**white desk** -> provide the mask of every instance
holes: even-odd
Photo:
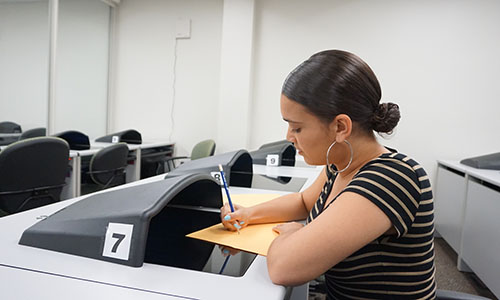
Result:
[[[79,299],[99,298],[128,299],[220,299],[229,295],[238,295],[237,299],[283,299],[287,291],[284,287],[275,285],[269,280],[265,256],[257,256],[245,274],[241,277],[224,276],[146,263],[141,268],[136,268],[78,256],[18,245],[19,240],[23,231],[38,221],[37,217],[48,215],[88,196],[88,195],[9,216],[0,219],[0,282],[2,282],[2,294],[12,299],[28,299],[34,297],[41,299],[60,299],[64,298]],[[255,173],[266,174],[272,173],[284,176],[315,177],[321,169],[282,167],[264,167],[254,167]],[[231,187],[231,192],[236,194],[247,193],[276,193],[276,191],[270,191]],[[143,180],[134,182],[107,190],[117,189],[163,179],[163,174]],[[303,300],[307,294],[307,289],[301,291]],[[303,188],[312,182],[308,180]]]
[[[301,190],[301,191],[310,186],[314,181],[320,173],[323,170],[324,166],[316,166],[300,167],[278,166],[280,167],[253,164],[253,173],[258,174],[269,176],[279,176],[296,177],[307,178],[305,183]]]
[[[68,184],[74,184],[64,189],[63,191],[61,199],[68,199],[81,196],[81,167],[82,157],[86,157],[91,156],[98,152],[101,149],[111,145],[113,143],[93,142],[91,144],[91,149],[83,150],[71,150],[69,155],[73,158],[70,162],[72,168],[71,177],[68,181]],[[140,180],[141,176],[141,149],[146,149],[166,147],[172,147],[176,144],[172,142],[145,142],[142,144],[127,144],[128,147],[134,158],[133,162],[128,164],[126,170],[126,182],[128,183]]]
[[[142,267],[137,268],[31,247],[17,245],[23,231],[38,221],[37,217],[50,214],[88,196],[82,196],[0,219],[0,282],[2,282],[2,294],[14,299],[28,299],[34,297],[41,299],[67,298],[78,299],[98,298],[127,299],[220,299],[229,295],[238,295],[238,299],[283,299],[286,293],[285,287],[274,285],[269,278],[265,257],[257,256],[243,277],[231,277],[145,263]],[[290,167],[274,167],[270,169],[257,167],[261,174],[278,173],[281,168],[283,176],[298,175],[306,177],[318,171],[305,174]],[[270,191],[231,187],[231,192],[236,194],[245,193],[277,193]],[[165,175],[160,175],[114,188],[119,189],[125,187],[163,179]]]
[[[19,140],[19,138],[21,135],[21,133],[0,133],[0,145],[8,145]]]
[[[162,148],[167,147],[172,149],[172,155],[173,153],[173,148],[175,144],[174,142],[160,141],[156,141],[152,142],[144,142],[140,144],[128,144],[129,150],[133,153],[136,158],[133,164],[129,164],[126,171],[127,177],[126,182],[130,182],[142,179],[141,178],[141,161],[143,149]],[[107,146],[112,145],[112,143],[96,142],[92,142],[91,145],[92,148],[103,148]]]
[[[114,299],[130,290],[137,294],[137,299],[156,299],[161,295],[166,299],[219,299],[231,294],[237,294],[239,299],[283,299],[286,288],[272,284],[268,276],[265,258],[258,255],[243,277],[231,277],[145,263],[142,267],[136,268],[62,253],[17,245],[23,231],[38,221],[37,217],[50,214],[85,197],[83,196],[0,219],[0,282],[2,282],[2,295],[6,295],[11,299],[22,299],[26,296],[36,294],[37,298],[52,299],[54,289],[62,289],[56,292],[68,298],[89,296],[89,290],[100,299],[105,298],[99,294],[101,290]],[[43,277],[43,282],[51,283],[50,287],[36,284],[35,291],[29,291],[31,284],[28,280],[37,280]],[[240,188],[231,188],[234,193],[264,192],[269,194],[269,191],[252,191]],[[127,186],[160,179],[165,176],[161,175],[155,178],[129,184]],[[69,291],[68,286],[74,288]]]
[[[68,162],[70,170],[69,175],[66,179],[65,183],[67,184],[62,188],[60,200],[64,200],[76,197],[79,193],[80,185],[80,178],[81,174],[80,165],[80,158],[76,152],[70,151],[69,156],[69,162]]]
[[[461,270],[472,270],[488,287],[496,296],[500,298],[500,262],[498,254],[500,250],[500,235],[498,231],[500,224],[498,214],[500,210],[500,171],[479,169],[473,168],[454,161],[439,160],[435,191],[435,218],[436,230],[458,254],[457,267]]]
[[[61,193],[61,200],[70,199],[81,195],[81,167],[82,157],[92,156],[103,148],[112,145],[112,143],[93,142],[91,145],[91,149],[85,150],[70,150],[69,157],[70,157],[69,164],[71,171],[68,178],[66,180],[66,184]],[[146,149],[166,147],[172,147],[176,144],[172,142],[160,142],[156,141],[150,143],[146,142],[142,144],[127,144],[129,150],[135,158],[133,162],[128,164],[126,170],[126,182],[133,182],[141,179],[141,149]],[[0,134],[1,135],[18,136],[21,134]],[[0,151],[9,146],[7,145],[0,146]]]
[[[5,283],[5,287],[2,283],[3,297],[8,297],[2,299],[66,299],[77,300],[100,299],[109,299],[132,300],[142,299],[155,300],[182,299],[190,299],[188,298],[181,298],[153,292],[137,290],[132,288],[115,286],[82,280],[62,277],[57,275],[49,276],[44,273],[13,268],[0,265],[0,280]]]

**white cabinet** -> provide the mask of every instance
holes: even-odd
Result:
[[[457,171],[441,165],[438,169],[435,191],[435,225],[438,232],[454,250],[458,253],[460,252],[461,235],[464,212],[464,208],[466,196],[466,178],[465,173]]]
[[[434,187],[435,195],[435,223],[437,231],[458,254],[458,267],[462,270],[464,262],[488,287],[496,296],[500,298],[500,171],[494,170],[483,170],[470,167],[451,161],[438,161],[438,170],[436,183]]]
[[[500,295],[500,192],[500,188],[471,178],[468,183],[467,204],[463,229],[463,243],[461,251],[462,258],[476,274],[490,289],[496,296]]]

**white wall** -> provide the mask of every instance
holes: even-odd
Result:
[[[250,136],[251,100],[252,94],[251,90],[252,72],[252,60],[254,17],[255,0],[230,0],[224,1],[221,49],[220,84],[220,89],[218,107],[217,147],[221,152],[225,152],[247,148]]]
[[[500,1],[488,0],[451,1],[441,0],[402,1],[398,0],[341,0],[334,1],[328,0],[278,0],[270,1],[260,0],[255,8],[256,20],[254,47],[254,96],[252,128],[250,148],[256,148],[263,143],[284,138],[287,125],[282,121],[279,109],[279,97],[282,83],[289,71],[312,54],[321,50],[334,48],[347,50],[357,54],[367,62],[378,76],[383,92],[383,102],[391,101],[400,104],[402,119],[393,138],[381,142],[413,157],[433,176],[437,159],[456,159],[500,151],[500,54]]]
[[[58,29],[56,56],[56,81],[54,117],[54,133],[69,130],[77,130],[86,134],[92,139],[106,134],[108,79],[109,29],[110,7],[99,0],[59,0],[59,7]]]
[[[215,138],[217,131],[217,117],[219,94],[220,56],[223,0],[185,0],[181,1],[169,0],[124,0],[119,4],[117,26],[116,81],[115,97],[113,105],[113,116],[111,132],[132,128],[142,133],[143,140],[162,139],[170,139],[176,143],[177,154],[189,154],[195,143],[208,138]],[[179,18],[191,19],[191,38],[177,40],[177,49],[175,87],[175,100],[173,112],[173,127],[171,116],[172,108],[174,73],[175,33],[176,23]]]
[[[47,126],[48,94],[48,85],[49,29],[48,1],[7,3],[3,0],[0,4],[0,121],[13,121],[21,125],[23,130]]]
[[[243,30],[238,40],[252,45],[251,68],[242,78],[250,78],[249,125],[235,125],[249,130],[247,149],[252,150],[264,143],[285,138],[286,124],[282,120],[279,109],[279,99],[282,82],[290,70],[317,51],[334,48],[347,50],[356,53],[372,67],[380,80],[383,92],[383,100],[400,104],[402,115],[401,122],[392,138],[381,142],[413,157],[433,176],[437,159],[456,159],[500,151],[500,124],[498,99],[500,95],[500,2],[493,0],[425,0],[417,1],[383,0],[376,1],[364,0],[255,0],[253,30]],[[242,4],[244,0],[195,1],[123,0],[119,8],[118,34],[117,77],[114,129],[136,128],[148,139],[168,138],[172,128],[170,118],[172,93],[175,22],[178,17],[192,18],[192,39],[179,41],[178,48],[175,107],[173,112],[175,123],[172,140],[176,142],[179,154],[188,154],[194,144],[199,140],[224,134],[209,123],[218,117],[219,95],[223,96],[228,86],[240,84],[241,77],[222,73],[220,64],[228,57],[221,48],[222,21],[231,17],[231,11],[222,11],[230,1]],[[233,150],[241,143],[241,136],[234,136],[234,148],[225,141],[218,152]]]

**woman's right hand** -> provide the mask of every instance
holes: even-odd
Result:
[[[228,246],[220,245],[218,245],[219,249],[221,250],[221,254],[225,257],[230,256],[228,255],[232,256],[237,254],[242,251],[239,250]]]
[[[224,203],[226,204],[221,208],[221,220],[224,227],[231,231],[235,231],[243,228],[247,226],[249,222],[249,213],[248,208],[239,205],[233,204],[235,210],[236,211],[232,212],[228,203]]]

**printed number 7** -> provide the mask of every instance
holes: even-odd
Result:
[[[111,251],[112,253],[116,253],[117,249],[119,245],[123,240],[126,236],[127,235],[117,233],[113,233],[112,236],[113,238],[117,238],[117,240],[115,244],[113,246]]]

